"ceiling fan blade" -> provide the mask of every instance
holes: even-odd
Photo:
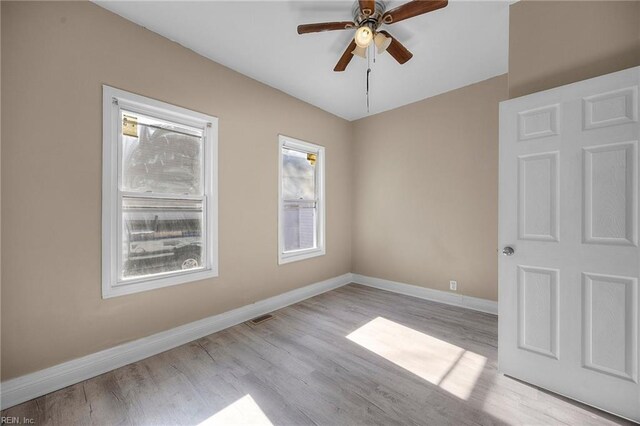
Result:
[[[302,34],[327,31],[340,30],[355,28],[354,22],[350,21],[343,21],[341,22],[333,22],[319,23],[298,25],[297,30],[298,34]]]
[[[413,54],[408,50],[398,41],[386,31],[378,31],[383,34],[387,37],[391,38],[391,42],[386,50],[398,63],[403,64],[405,63],[413,57]]]
[[[372,15],[375,10],[375,0],[359,0],[359,4],[361,13],[367,16],[368,16]]]
[[[409,2],[388,11],[383,15],[382,22],[386,24],[391,24],[436,10],[446,7],[448,3],[448,0],[413,0]]]
[[[349,45],[344,52],[335,67],[333,71],[340,72],[344,71],[349,63],[353,57],[352,53],[357,46],[354,40],[352,39]]]

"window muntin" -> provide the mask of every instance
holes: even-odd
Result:
[[[324,254],[324,223],[323,182],[324,148],[316,145],[281,136],[280,141],[280,173],[279,192],[280,196],[279,207],[280,214],[279,225],[279,263],[286,263]]]
[[[217,192],[216,183],[217,119],[167,104],[104,86],[104,115],[103,232],[103,298],[217,276]]]

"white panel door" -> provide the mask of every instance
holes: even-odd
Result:
[[[639,305],[640,252],[638,245],[639,152],[640,124],[638,119],[640,67],[630,69],[500,103],[499,284],[499,369],[503,373],[633,420],[640,421],[639,350]]]

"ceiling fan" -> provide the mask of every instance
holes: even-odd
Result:
[[[398,63],[403,64],[412,58],[413,54],[408,50],[396,39],[387,32],[379,29],[383,24],[390,25],[407,19],[443,8],[447,6],[449,0],[413,0],[387,11],[384,1],[379,0],[359,0],[353,6],[353,21],[330,22],[299,25],[297,29],[298,34],[338,30],[356,29],[355,35],[334,68],[336,72],[344,71],[354,55],[365,58],[368,47],[374,42],[379,54],[387,51]]]

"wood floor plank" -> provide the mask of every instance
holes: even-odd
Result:
[[[33,418],[36,425],[188,425],[232,418],[239,423],[259,419],[278,425],[583,425],[631,424],[624,420],[499,374],[497,370],[497,317],[490,315],[352,284],[323,294],[275,312],[273,319],[257,325],[242,324],[3,411],[1,415]]]

